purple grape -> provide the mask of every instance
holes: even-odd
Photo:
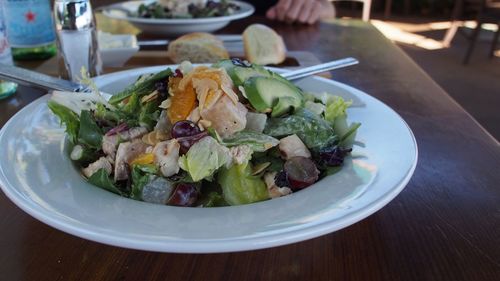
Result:
[[[243,67],[252,67],[252,64],[250,63],[246,60],[242,60],[239,58],[231,58],[231,63],[232,61],[233,65]]]
[[[180,69],[176,69],[174,75],[174,77],[183,78],[184,75],[183,74]]]
[[[321,163],[323,163],[328,166],[339,166],[343,164],[344,159],[352,150],[351,148],[347,149],[342,148],[337,146],[333,146],[322,150],[319,152],[319,156]]]
[[[209,134],[205,131],[203,131],[195,135],[191,136],[177,138],[178,143],[179,141],[180,147],[180,153],[181,155],[185,154],[189,150],[192,145],[208,135]]]
[[[193,122],[186,120],[181,120],[183,121],[179,121],[174,124],[171,130],[171,133],[172,137],[176,138],[176,139],[184,137],[188,137],[196,135],[200,133],[201,131],[197,125]]]
[[[196,185],[187,183],[179,183],[170,197],[167,202],[168,205],[188,207],[193,206],[197,200],[199,195],[199,192]]]
[[[288,181],[288,177],[286,172],[282,170],[283,171],[278,172],[275,177],[274,179],[275,183],[278,187],[287,187],[290,185]]]
[[[284,167],[284,172],[286,173],[289,186],[292,190],[297,190],[305,188],[313,184],[317,181],[319,176],[319,172],[315,164],[311,159],[304,157],[300,156],[296,156],[289,159],[285,162]]]

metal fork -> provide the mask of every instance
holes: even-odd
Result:
[[[283,73],[280,75],[289,80],[295,80],[309,76],[314,74],[321,73],[327,71],[341,68],[357,64],[360,62],[356,59],[351,57],[347,57],[347,58],[336,60],[307,67]]]

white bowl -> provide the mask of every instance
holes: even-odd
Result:
[[[144,32],[147,33],[166,36],[177,36],[188,33],[197,32],[212,32],[222,28],[227,25],[231,21],[247,17],[251,15],[255,10],[253,6],[245,2],[237,1],[231,1],[240,6],[240,10],[231,15],[218,17],[183,19],[155,19],[141,18],[129,16],[129,13],[137,11],[140,4],[145,3],[149,3],[152,1],[142,1],[131,1],[118,3],[102,8],[103,14],[108,17],[120,20],[126,20]]]
[[[83,238],[117,246],[151,251],[200,253],[238,251],[271,247],[309,239],[341,229],[359,221],[377,211],[393,199],[406,185],[414,172],[417,162],[417,146],[413,133],[401,117],[386,105],[365,93],[347,85],[320,77],[307,77],[296,84],[309,92],[328,92],[353,100],[353,105],[348,110],[350,120],[362,123],[357,135],[357,140],[365,145],[355,147],[351,157],[346,158],[344,166],[338,173],[324,178],[308,188],[281,198],[246,205],[215,208],[192,208],[157,205],[125,198],[99,188],[85,181],[69,158],[66,137],[59,121],[50,111],[47,106],[48,95],[41,97],[20,111],[0,129],[0,186],[8,197],[18,206],[32,216],[53,227]],[[102,91],[112,93],[121,90],[142,74],[157,72],[166,68],[161,66],[119,72],[95,78],[96,83]]]
[[[119,67],[123,66],[133,55],[139,51],[139,47],[135,35],[122,34],[118,35],[110,34],[99,32],[99,45],[101,58],[104,66]]]

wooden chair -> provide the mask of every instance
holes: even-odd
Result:
[[[443,40],[443,44],[445,47],[449,47],[459,28],[463,25],[464,21],[476,19],[478,13],[481,7],[482,0],[455,0],[452,12],[451,19],[451,26],[446,33]]]
[[[470,38],[470,43],[463,61],[463,64],[467,64],[469,61],[480,33],[483,24],[488,23],[492,23],[497,25],[497,30],[494,35],[489,54],[490,58],[494,56],[494,54],[500,33],[500,1],[486,0],[482,4],[476,20],[477,21],[477,25],[472,34]]]
[[[370,18],[371,6],[372,0],[330,0],[331,2],[350,1],[361,2],[363,5],[362,16],[362,20],[368,22]]]
[[[499,16],[500,12],[500,0],[456,0],[452,13],[451,26],[446,33],[443,40],[443,44],[445,47],[449,47],[458,30],[458,28],[462,26],[464,21],[469,20],[476,20],[477,25],[471,36],[467,36],[470,41],[466,54],[463,60],[464,65],[468,63],[473,52],[476,42],[481,30],[482,25],[486,23],[493,23],[498,25],[500,22]],[[490,57],[492,57],[494,53],[500,32],[500,27],[495,34],[493,40],[490,52]]]
[[[384,18],[387,19],[391,16],[392,6],[392,0],[385,0]],[[409,15],[410,11],[410,4],[411,6],[410,0],[404,0],[404,13],[405,15]]]

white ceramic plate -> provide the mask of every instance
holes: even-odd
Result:
[[[166,252],[184,252],[199,253],[237,251],[264,248],[287,244],[312,238],[338,230],[359,221],[380,209],[395,197],[406,185],[414,171],[417,161],[417,146],[412,132],[398,114],[375,98],[344,84],[318,77],[308,77],[297,84],[305,90],[317,92],[327,91],[354,100],[354,106],[348,110],[349,119],[362,122],[356,139],[365,145],[356,146],[351,157],[347,158],[341,171],[299,192],[280,198],[248,205],[216,208],[185,208],[151,204],[123,198],[87,183],[69,160],[64,133],[57,118],[50,113],[46,103],[49,97],[43,96],[18,112],[0,131],[0,185],[7,196],[19,207],[37,219],[56,228],[80,237],[107,244],[129,248]],[[165,67],[151,67],[115,73],[99,77],[95,80],[103,91],[112,93],[122,89],[141,74],[156,72]]]
[[[253,6],[245,2],[237,1],[231,1],[240,6],[240,9],[233,14],[228,16],[187,19],[152,19],[133,17],[129,15],[130,12],[134,13],[142,3],[149,3],[152,1],[130,1],[117,3],[106,7],[102,9],[104,15],[111,18],[121,20],[126,20],[141,30],[146,33],[168,36],[176,36],[193,32],[213,32],[226,26],[231,21],[247,17],[251,15],[255,11]]]

